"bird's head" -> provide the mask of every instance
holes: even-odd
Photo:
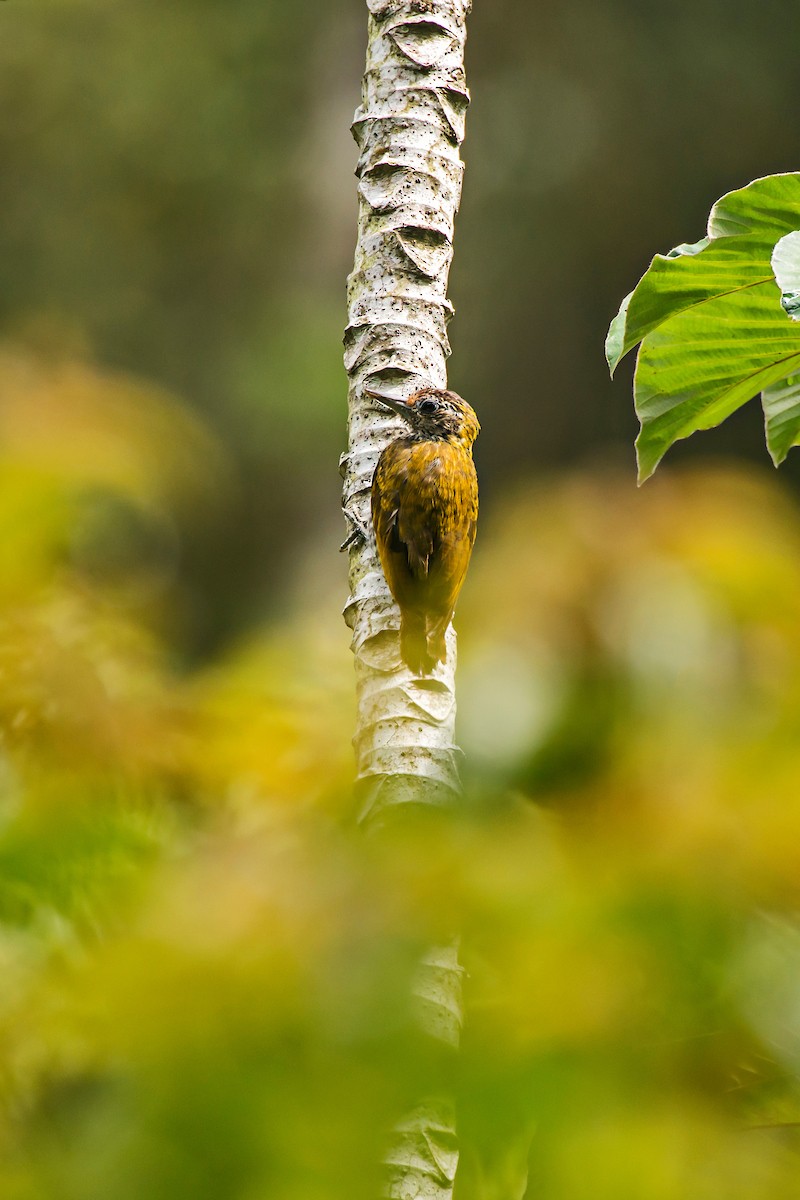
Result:
[[[423,440],[442,440],[460,443],[468,447],[474,442],[480,430],[480,426],[474,410],[463,398],[453,391],[426,387],[415,392],[406,400],[400,400],[392,396],[367,389],[365,393],[385,407],[402,416],[410,424],[413,435]]]

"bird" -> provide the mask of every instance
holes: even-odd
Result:
[[[478,511],[478,482],[471,449],[481,427],[473,408],[456,392],[425,386],[404,400],[369,389],[366,394],[407,421],[408,430],[385,447],[378,459],[371,486],[371,512],[379,557],[388,586],[401,611],[400,648],[402,661],[418,676],[431,674],[438,663],[446,660],[445,638],[467,570],[476,535]]]

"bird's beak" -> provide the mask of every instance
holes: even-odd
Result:
[[[404,417],[409,418],[411,414],[407,402],[394,396],[368,389],[364,389],[364,394],[375,400],[384,407]]]

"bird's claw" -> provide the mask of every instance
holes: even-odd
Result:
[[[351,526],[350,532],[340,547],[340,552],[343,552],[354,545],[364,545],[368,540],[368,533],[366,529],[350,510],[344,508],[343,511],[345,517]]]

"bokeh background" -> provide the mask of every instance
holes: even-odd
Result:
[[[337,458],[345,443],[344,288],[355,239],[354,145],[347,130],[358,99],[367,25],[362,0],[136,0],[7,0],[0,9],[0,1193],[11,1200],[371,1198],[388,1129],[422,1096],[447,1084],[456,1094],[463,1145],[462,1200],[663,1200],[795,1197],[798,1166],[800,783],[800,521],[797,462],[771,471],[755,402],[718,430],[676,447],[654,481],[636,491],[629,367],[610,383],[601,352],[608,322],[655,252],[700,237],[713,199],[761,174],[796,169],[800,12],[781,0],[694,0],[664,5],[642,0],[479,0],[470,21],[467,168],[452,277],[451,383],[480,410],[481,533],[460,613],[460,727],[468,794],[461,816],[373,841],[354,831],[350,786],[352,714]],[[459,929],[468,977],[464,1047],[456,1067],[418,1033],[411,996],[420,955]]]

